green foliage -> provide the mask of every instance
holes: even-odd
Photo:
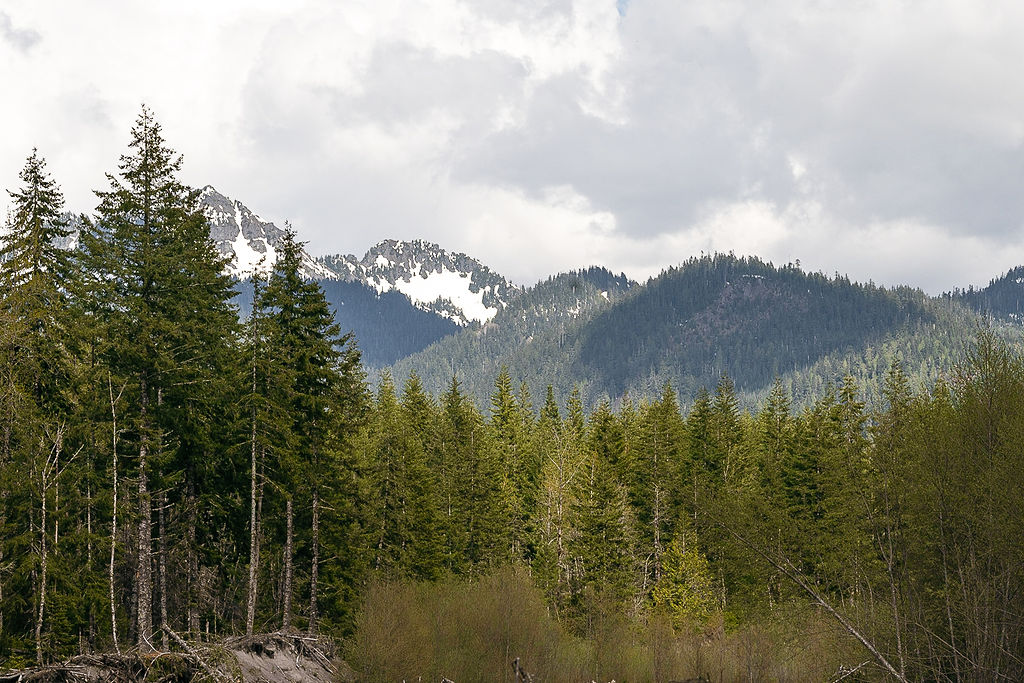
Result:
[[[680,628],[688,624],[699,625],[708,619],[716,606],[713,579],[708,561],[699,550],[696,534],[690,530],[678,534],[669,545],[663,558],[662,575],[652,591],[652,600],[655,607],[664,609],[670,616],[675,627]]]
[[[383,576],[410,577],[417,579],[432,579],[438,576],[443,566],[441,524],[437,482],[434,471],[429,467],[423,445],[409,423],[404,418],[389,377],[385,374],[378,389],[377,400],[368,426],[367,459],[372,468],[370,475],[375,489],[373,532],[375,536],[374,570]]]
[[[570,634],[553,618],[526,571],[507,568],[476,580],[450,579],[432,583],[395,582],[374,584],[367,590],[354,635],[348,642],[345,655],[364,681],[433,680],[516,681],[510,664],[515,660],[538,681],[647,681],[695,679],[712,680],[829,680],[844,663],[864,661],[832,624],[811,609],[792,609],[777,619],[750,623],[727,634],[720,629],[674,631],[670,623],[660,618],[628,618],[616,613],[594,620],[592,629],[584,638]]]

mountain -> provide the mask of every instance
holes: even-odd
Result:
[[[353,333],[362,355],[363,363],[371,369],[387,366],[423,349],[442,338],[457,333],[460,328],[451,320],[417,307],[405,296],[396,290],[381,292],[363,283],[333,279],[320,281],[320,285],[342,331]],[[247,316],[251,310],[252,294],[252,281],[242,281],[235,285],[240,294],[235,299],[243,316]]]
[[[440,395],[456,374],[465,391],[476,398],[480,405],[486,405],[496,377],[503,365],[509,367],[514,377],[526,382],[534,396],[542,396],[546,385],[571,386],[574,380],[568,378],[571,354],[567,342],[579,334],[579,328],[629,294],[638,285],[621,274],[616,275],[602,267],[553,275],[530,288],[514,299],[489,322],[477,329],[469,329],[441,340],[419,353],[399,361],[391,368],[395,378],[403,378],[415,370],[428,390]]]
[[[437,245],[419,240],[408,242],[385,240],[372,247],[361,259],[348,254],[314,258],[303,250],[302,276],[319,282],[343,330],[354,332],[365,363],[372,368],[389,365],[464,327],[486,323],[522,291],[516,286],[475,259],[460,253],[449,253]],[[228,273],[243,281],[253,275],[270,273],[276,259],[276,249],[285,231],[259,217],[242,202],[229,198],[208,185],[200,193],[200,207],[210,223],[210,234],[219,253],[229,259]],[[244,314],[247,307],[247,287],[240,286],[239,302]]]
[[[353,331],[372,375],[378,369],[390,366],[398,382],[415,369],[429,390],[441,393],[456,373],[466,390],[485,406],[495,378],[503,364],[539,398],[550,383],[563,398],[576,385],[590,405],[604,397],[653,396],[669,381],[686,403],[702,387],[712,388],[724,373],[733,380],[742,399],[753,405],[778,376],[798,402],[811,402],[847,374],[855,375],[870,400],[879,397],[882,378],[893,358],[898,358],[914,381],[929,382],[946,372],[972,337],[982,314],[989,317],[1003,337],[1018,342],[1024,334],[1020,308],[1024,293],[1024,267],[1014,269],[980,289],[959,290],[934,298],[907,287],[888,289],[805,272],[792,265],[777,267],[758,259],[721,255],[694,258],[640,285],[602,268],[559,274],[523,290],[467,254],[448,252],[432,242],[383,240],[362,255],[303,256],[303,274],[321,284],[343,330]],[[228,271],[241,280],[239,306],[246,309],[246,276],[271,270],[283,230],[259,217],[246,206],[208,186],[201,191],[200,201],[218,251],[230,260]],[[77,240],[73,234],[65,246],[73,249]]]
[[[1024,322],[1024,266],[1019,266],[1010,270],[1000,277],[992,279],[987,286],[981,289],[969,288],[965,290],[958,289],[945,294],[946,298],[960,302],[977,312],[1000,320],[1019,324]]]
[[[522,292],[519,288],[475,259],[464,254],[447,252],[436,244],[420,240],[402,241],[388,239],[377,243],[360,259],[352,255],[335,255],[318,258],[318,263],[334,274],[328,279],[363,282],[381,292],[396,290],[407,296],[417,307],[434,312],[462,326],[486,323],[507,306],[510,301]]]
[[[342,254],[314,258],[304,251],[302,275],[311,280],[362,283],[381,294],[393,290],[401,293],[420,309],[434,313],[463,327],[486,322],[521,292],[519,288],[475,259],[462,253],[449,253],[436,244],[420,240],[408,241],[384,240],[372,247],[362,258]],[[276,257],[276,248],[285,231],[273,223],[264,221],[239,200],[228,198],[208,184],[200,194],[200,207],[210,223],[211,236],[220,254],[230,259],[228,273],[241,279],[272,270]]]
[[[200,208],[209,221],[211,235],[219,254],[230,259],[227,269],[228,273],[240,279],[244,279],[258,273],[265,274],[273,270],[277,255],[276,249],[285,231],[274,224],[264,221],[238,200],[230,199],[208,184],[202,189],[200,197]],[[334,276],[333,272],[326,268],[303,250],[302,275],[309,279],[317,280]]]
[[[712,389],[725,373],[748,405],[763,395],[778,376],[798,402],[812,401],[848,374],[854,375],[870,398],[876,397],[891,360],[897,356],[913,381],[933,380],[947,370],[974,333],[977,316],[958,302],[905,287],[889,289],[803,271],[792,265],[777,267],[756,258],[717,255],[694,258],[640,285],[613,289],[606,300],[587,274],[567,274],[537,285],[481,330],[463,331],[393,365],[397,381],[415,369],[429,390],[439,392],[450,380],[454,369],[465,388],[485,406],[500,366],[507,366],[514,379],[525,381],[534,397],[540,397],[549,383],[563,399],[575,385],[580,388],[587,403],[628,394],[637,397],[656,396],[668,381],[688,403],[701,387]],[[570,282],[581,295],[578,310],[570,302]]]

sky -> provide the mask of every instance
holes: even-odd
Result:
[[[266,0],[1,0],[0,10],[0,188],[15,189],[27,155],[37,146],[72,211],[91,213],[128,143],[130,130],[144,103],[154,111],[169,145],[184,156],[182,180],[197,187],[210,184],[278,225],[290,220],[312,254],[362,253],[381,239],[425,239],[471,255],[522,285],[564,270],[598,264],[642,280],[702,252],[728,251],[888,285],[908,284],[933,293],[982,284],[1024,261],[1024,3],[971,0],[748,1],[714,0],[438,0],[296,1]]]

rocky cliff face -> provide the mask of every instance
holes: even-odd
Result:
[[[230,199],[211,186],[203,187],[199,206],[210,222],[210,234],[220,254],[231,259],[227,269],[230,274],[241,279],[257,273],[265,274],[272,270],[277,257],[276,249],[286,231],[273,223],[264,221],[238,200]],[[303,276],[312,279],[320,279],[332,276],[332,272],[303,251]]]

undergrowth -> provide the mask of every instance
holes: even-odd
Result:
[[[452,579],[431,583],[405,581],[373,584],[367,592],[352,638],[346,643],[347,659],[365,681],[436,681],[444,677],[456,681],[515,681],[511,663],[517,657],[524,669],[541,681],[665,681],[702,677],[711,681],[824,681],[835,677],[842,666],[849,668],[863,661],[862,653],[828,619],[810,607],[797,605],[776,612],[771,620],[725,628],[719,615],[704,623],[675,628],[668,618],[650,611],[633,618],[599,609],[581,634],[570,633],[557,622],[524,568],[507,568],[476,580]]]

